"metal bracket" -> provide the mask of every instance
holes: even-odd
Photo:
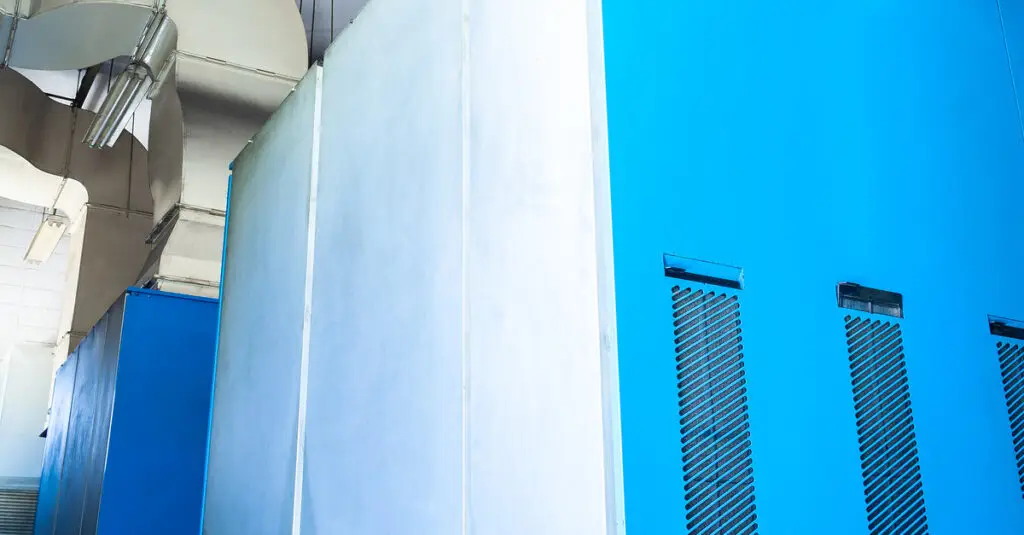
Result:
[[[21,15],[21,0],[16,0],[14,14],[12,18],[8,36],[5,44],[3,57],[0,61],[0,70],[4,70],[8,67],[11,57],[13,49],[14,41],[18,25]]]
[[[146,243],[151,245],[158,242],[174,227],[181,215],[182,211],[211,216],[217,218],[226,218],[226,211],[186,204],[178,202],[172,208],[165,213],[161,220],[156,223],[146,239]]]
[[[152,245],[160,241],[164,234],[172,228],[179,218],[181,205],[180,203],[176,203],[172,208],[165,213],[161,220],[156,223],[144,243]]]

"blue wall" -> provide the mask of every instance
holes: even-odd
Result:
[[[1018,534],[1024,532],[1024,513],[993,337],[988,333],[987,313],[1024,319],[1022,264],[1024,168],[1020,121],[1008,57],[1024,62],[1024,5],[1001,13],[989,0],[787,0],[774,2],[730,0],[604,0],[627,524],[629,535],[684,533],[677,398],[668,283],[662,273],[663,252],[744,267],[747,278],[741,299],[760,534],[868,534],[842,316],[835,302],[835,283],[847,280],[905,295],[904,337],[931,534]]]

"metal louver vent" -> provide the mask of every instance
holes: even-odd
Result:
[[[919,535],[928,533],[927,519],[917,449],[900,322],[893,320],[885,321],[870,317],[846,316],[846,331],[862,466],[869,530],[872,535]]]
[[[8,489],[0,489],[0,535],[32,535],[33,527],[38,496],[38,490]]]
[[[690,535],[750,535],[758,533],[744,371],[739,299],[736,294],[692,287],[684,288],[675,285],[672,289],[673,313],[681,430],[682,458],[687,530]]]
[[[1024,346],[1003,342],[998,342],[997,347],[1005,395],[1018,470],[1018,477],[1021,484],[1022,493],[1024,490]]]

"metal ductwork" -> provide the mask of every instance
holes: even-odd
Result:
[[[52,99],[31,81],[15,69],[0,70],[0,100],[4,107],[0,119],[0,191],[21,201],[51,207],[71,220],[69,226],[77,227],[72,241],[73,257],[80,255],[80,262],[69,266],[68,290],[62,315],[58,358],[62,359],[101,315],[126,285],[132,284],[148,253],[144,240],[150,225],[153,202],[148,189],[148,160],[145,147],[128,132],[123,132],[113,146],[101,151],[93,150],[80,142],[95,114],[87,110],[70,107]]]
[[[74,248],[81,251],[81,265],[70,272],[72,293],[63,310],[68,337],[62,347],[75,347],[79,334],[89,329],[106,306],[127,285],[134,284],[200,295],[218,295],[228,165],[288,93],[307,68],[306,30],[293,0],[219,0],[215,7],[205,0],[0,0],[0,156],[8,155],[9,175],[23,181],[38,177],[53,181],[66,177],[80,182],[88,192],[88,221]],[[112,60],[127,67],[116,78],[94,113],[80,107],[90,96],[85,82],[71,106],[56,102],[15,69],[51,71],[88,70],[86,78],[96,77],[97,66]],[[148,150],[123,129],[136,107],[147,98],[153,99]]]
[[[5,50],[6,66],[45,70],[76,70],[99,64],[116,57],[131,56],[138,45],[155,12],[159,11],[160,0],[0,0],[0,46]]]
[[[218,295],[229,167],[230,163],[294,87],[308,67],[304,25],[292,0],[220,0],[215,11],[202,1],[167,0],[167,14],[178,27],[177,55],[165,83],[176,91],[159,91],[153,101],[149,154],[150,184],[154,200],[154,228],[150,238],[155,248],[138,282],[161,289],[212,297]]]
[[[91,125],[84,142],[93,148],[110,147],[123,130],[140,104],[158,88],[173,64],[173,54],[177,39],[177,28],[164,12],[156,12],[147,26],[127,68],[118,76]]]
[[[215,7],[202,0],[0,0],[0,43],[3,47],[2,66],[47,70],[84,69],[115,58],[129,57],[127,69],[120,73],[85,132],[74,134],[88,146],[108,150],[116,143],[135,109],[147,98],[154,99],[150,128],[149,181],[153,199],[153,230],[148,240],[154,247],[137,284],[211,297],[218,294],[228,165],[305,72],[307,63],[306,31],[293,0],[219,0]],[[57,128],[52,125],[25,124],[17,136],[29,131],[47,132]],[[35,166],[35,158],[26,157]]]

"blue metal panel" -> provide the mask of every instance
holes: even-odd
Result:
[[[75,385],[73,393],[59,497],[55,534],[94,533],[97,502],[95,497],[102,482],[102,472],[109,429],[109,416],[112,402],[114,374],[120,342],[122,316],[125,301],[121,298],[112,306],[75,350],[78,360]]]
[[[48,438],[48,451],[43,468],[44,496],[59,494],[55,505],[49,496],[42,501],[35,535],[66,534],[172,534],[199,533],[217,318],[217,301],[132,288],[114,305],[86,337],[60,372],[54,395],[54,423]]]
[[[116,392],[99,517],[99,534],[177,534],[199,533],[217,320],[217,301],[141,290],[130,290],[126,297],[123,332],[117,369]]]
[[[85,469],[86,484],[82,512],[80,534],[85,535],[94,535],[97,531],[97,525],[102,489],[106,484],[104,476],[109,440],[111,436],[112,413],[114,404],[115,384],[123,350],[122,337],[125,333],[126,298],[122,298],[110,308],[101,323],[106,330],[105,343],[100,354],[89,355],[92,359],[83,356],[81,362],[91,362],[85,366],[80,366],[79,379],[91,382],[94,389],[94,396],[81,403],[91,416],[87,419],[91,432],[87,454],[89,461]],[[82,370],[88,370],[91,375],[85,377]]]
[[[51,401],[50,413],[44,450],[43,469],[41,476],[34,531],[35,535],[53,535],[58,502],[58,498],[71,408],[72,395],[74,388],[78,361],[77,353],[73,353],[65,362],[58,371],[55,377]]]
[[[1024,154],[1017,106],[1002,28],[1007,27],[1011,56],[1022,54],[1020,19],[1001,20],[995,2],[902,0],[893,2],[780,1],[604,0],[604,9],[627,530],[630,535],[686,534],[679,446],[677,394],[662,254],[671,253],[744,267],[743,321],[759,534],[863,534],[869,533],[843,318],[835,299],[836,282],[851,281],[904,294],[903,334],[929,528],[933,535],[1024,533],[1024,513],[999,371],[986,323],[987,314],[1024,317],[1023,249],[1017,232],[1024,227]]]

